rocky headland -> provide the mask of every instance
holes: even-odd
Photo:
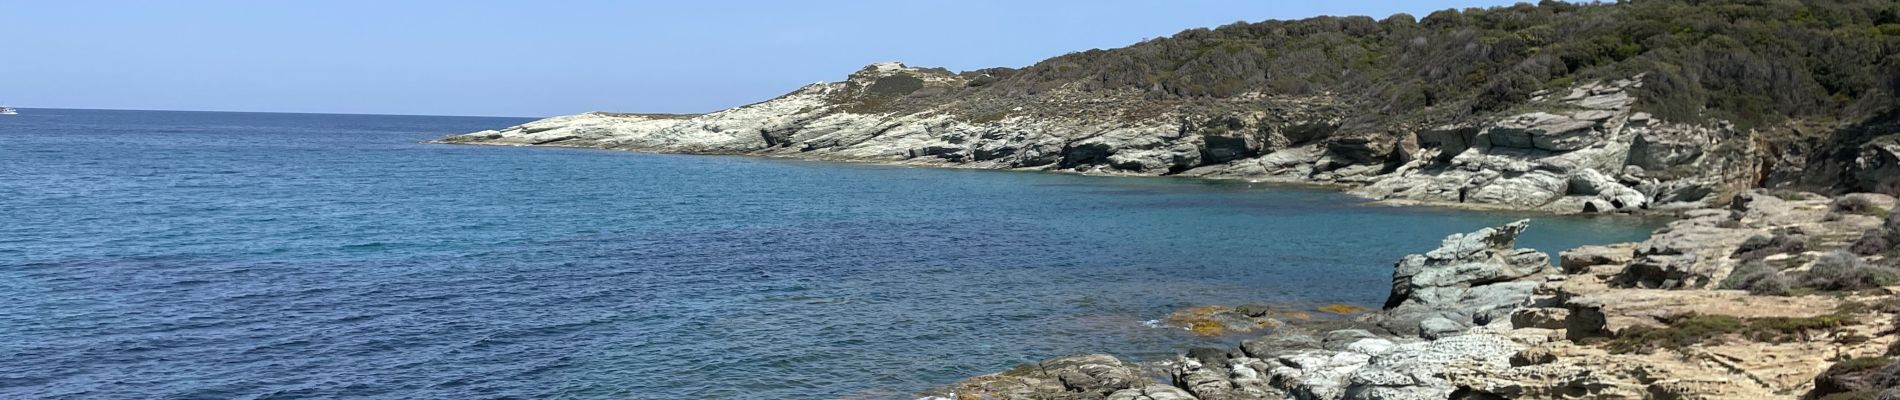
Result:
[[[811,84],[770,100],[703,115],[587,113],[442,138],[437,143],[601,148],[648,152],[743,155],[966,168],[1238,179],[1328,185],[1381,202],[1580,213],[1661,213],[1679,218],[1643,242],[1568,249],[1554,263],[1542,252],[1514,247],[1524,222],[1453,235],[1436,248],[1396,262],[1392,290],[1382,310],[1343,318],[1294,319],[1257,306],[1186,309],[1169,319],[1198,332],[1266,335],[1231,349],[1196,349],[1175,360],[1134,362],[1104,355],[1062,357],[956,383],[929,395],[957,399],[1003,399],[1900,398],[1895,313],[1900,311],[1900,218],[1893,214],[1900,176],[1900,3],[1884,0],[1812,1],[1654,0],[1599,4],[1543,3],[1386,17],[1326,17],[1199,28],[1117,49],[1076,52],[1024,67],[956,72],[891,63],[869,65],[841,81]]]
[[[1628,90],[1642,85],[1641,76],[1538,93],[1530,104],[1543,110],[1433,127],[1400,136],[1350,134],[1339,131],[1348,107],[1324,96],[1219,100],[1224,107],[1255,110],[1221,115],[1199,115],[1189,106],[1135,119],[1123,114],[1125,108],[1148,107],[1140,96],[1125,98],[1081,93],[1040,95],[1033,104],[1011,108],[1021,113],[977,120],[956,111],[934,109],[902,114],[857,110],[865,99],[888,95],[885,86],[913,83],[905,96],[928,90],[951,91],[971,84],[965,75],[888,63],[869,66],[843,82],[814,84],[765,102],[697,116],[606,113],[600,112],[550,118],[508,128],[447,137],[438,143],[606,148],[651,152],[748,155],[969,168],[1051,171],[1120,175],[1161,175],[1333,185],[1372,199],[1409,203],[1454,204],[1576,213],[1599,213],[1694,209],[1724,203],[1734,192],[1760,181],[1761,166],[1747,161],[1752,148],[1714,149],[1720,144],[1748,145],[1733,129],[1668,123],[1634,109],[1636,99]],[[1869,159],[1900,154],[1875,150]],[[1741,154],[1708,154],[1718,150]]]
[[[872,64],[838,82],[815,83],[766,101],[705,114],[584,113],[439,139],[439,143],[607,148],[649,152],[748,155],[971,168],[1230,178],[1335,185],[1376,200],[1581,213],[1677,211],[1724,205],[1739,192],[1760,187],[1835,193],[1900,191],[1900,25],[1894,3],[1881,0],[1780,2],[1658,0],[1612,4],[1539,3],[1486,9],[1446,10],[1425,16],[1333,17],[1248,23],[1193,30],[1116,49],[1072,53],[1019,69],[995,68],[961,72],[891,63]]]

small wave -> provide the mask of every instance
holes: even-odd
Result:
[[[388,246],[390,244],[383,242],[371,242],[367,243],[349,244],[341,246],[342,249],[355,250],[366,250],[377,249]]]

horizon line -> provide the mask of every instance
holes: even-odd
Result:
[[[442,117],[498,118],[531,118],[538,119],[551,117],[549,116],[510,116],[488,115],[455,115],[368,113],[333,112],[283,111],[254,111],[232,110],[195,110],[173,109],[135,109],[101,108],[49,107],[31,107],[7,106],[17,110],[67,110],[90,111],[127,111],[150,112],[179,112],[274,114],[334,115],[387,116]]]

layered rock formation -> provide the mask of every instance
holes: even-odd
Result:
[[[907,113],[866,112],[863,104],[929,91],[951,91],[971,84],[971,75],[885,63],[869,66],[843,82],[814,84],[772,100],[701,116],[595,113],[550,118],[513,127],[443,138],[441,143],[591,147],[656,152],[756,155],[999,169],[1025,169],[1136,175],[1175,175],[1334,184],[1356,188],[1353,193],[1384,200],[1438,203],[1464,203],[1567,212],[1615,212],[1660,207],[1695,207],[1721,202],[1754,167],[1731,168],[1733,160],[1704,157],[1702,148],[1735,140],[1735,131],[1664,123],[1631,108],[1635,100],[1627,90],[1642,84],[1636,79],[1580,85],[1564,93],[1541,94],[1527,104],[1550,110],[1508,115],[1394,135],[1367,136],[1340,132],[1344,106],[1323,96],[1238,98],[1219,101],[1221,107],[1244,110],[1218,115],[1201,114],[1206,105],[1159,111],[1149,116],[1129,116],[1130,110],[1155,106],[1141,99],[1089,94],[1046,94],[995,115],[971,116],[958,101]],[[1659,178],[1646,171],[1689,171]]]
[[[1552,268],[1546,254],[1532,249],[1514,249],[1515,238],[1528,227],[1528,219],[1506,225],[1448,237],[1439,248],[1427,253],[1406,256],[1395,266],[1393,288],[1385,306],[1387,310],[1384,322],[1390,330],[1410,332],[1415,331],[1428,337],[1436,337],[1507,319],[1515,308],[1529,299],[1539,282],[1525,279],[1549,272]]]

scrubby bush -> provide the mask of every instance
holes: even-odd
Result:
[[[1843,315],[1826,315],[1796,318],[1790,317],[1745,318],[1723,315],[1687,314],[1670,319],[1664,327],[1639,326],[1627,328],[1608,341],[1607,348],[1613,353],[1648,352],[1662,349],[1677,350],[1725,337],[1732,336],[1760,342],[1782,343],[1807,337],[1811,332],[1835,330],[1856,322],[1853,318]]]
[[[1900,362],[1896,362],[1881,369],[1874,380],[1876,387],[1896,388],[1900,388]]]
[[[1363,118],[1386,120],[1410,117],[1450,118],[1506,109],[1549,89],[1560,96],[1571,84],[1647,75],[1637,92],[1638,107],[1671,121],[1730,120],[1745,128],[1801,117],[1865,118],[1894,102],[1886,59],[1900,50],[1900,44],[1879,28],[1893,22],[1893,0],[1778,1],[1740,0],[1657,0],[1653,1],[1580,4],[1551,1],[1502,7],[1435,11],[1415,22],[1413,18],[1323,17],[1243,23],[1190,30],[1116,49],[1083,51],[1052,58],[981,84],[979,89],[1009,95],[1030,95],[1068,88],[1092,91],[1140,91],[1158,99],[1226,98],[1255,93],[1278,95],[1336,94],[1370,112]]]
[[[1759,235],[1751,237],[1738,247],[1732,257],[1746,261],[1751,260],[1760,260],[1772,255],[1803,252],[1806,248],[1806,241],[1804,237],[1789,235],[1782,232],[1777,232],[1771,235]]]
[[[1887,357],[1865,357],[1843,360],[1831,366],[1815,379],[1815,387],[1808,397],[1826,400],[1875,399],[1881,395],[1881,391],[1900,385],[1900,364]]]
[[[1893,247],[1892,243],[1888,240],[1889,234],[1879,229],[1866,231],[1848,247],[1849,251],[1857,255],[1868,256],[1876,255],[1885,252]]]
[[[1865,195],[1849,195],[1844,196],[1832,203],[1829,217],[1833,218],[1838,215],[1848,214],[1867,215],[1882,217],[1890,217],[1890,211],[1875,202],[1869,197]]]
[[[1788,295],[1794,287],[1794,281],[1781,273],[1778,269],[1759,261],[1749,261],[1740,265],[1722,282],[1721,287],[1725,289],[1744,290],[1757,295]]]
[[[1880,227],[1864,232],[1861,237],[1850,245],[1849,250],[1856,254],[1867,256],[1882,254],[1896,249],[1896,245],[1900,245],[1900,213],[1890,213]]]
[[[1856,255],[1843,251],[1835,251],[1823,255],[1803,278],[1802,282],[1803,286],[1824,290],[1860,290],[1891,285],[1900,279],[1900,272],[1890,267],[1870,265],[1863,261]]]

